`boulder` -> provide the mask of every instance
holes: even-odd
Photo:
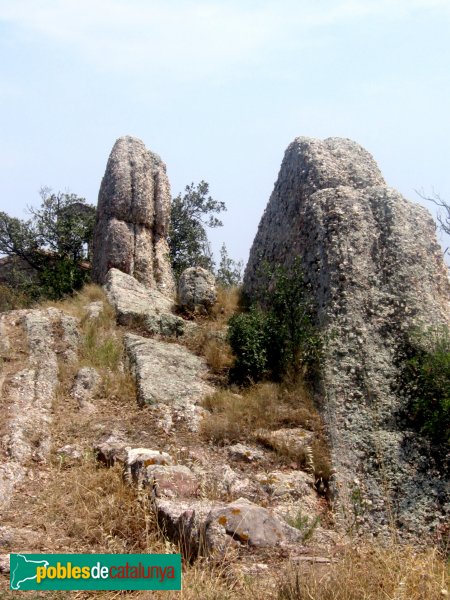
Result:
[[[213,509],[208,516],[205,525],[207,531],[213,525],[216,529],[215,533],[216,537],[220,529],[227,535],[243,544],[256,547],[275,547],[290,542],[300,541],[301,537],[299,532],[276,516],[269,510],[255,504],[243,498],[239,499],[223,507]]]
[[[166,536],[175,543],[180,543],[185,554],[193,559],[198,553],[223,555],[230,546],[252,546],[256,548],[295,547],[301,540],[301,533],[269,510],[259,506],[243,498],[229,504],[219,503],[212,504],[202,500],[192,500],[188,501],[156,499],[155,508],[159,526]]]
[[[207,270],[201,267],[191,267],[184,270],[180,277],[178,287],[178,299],[180,307],[187,312],[208,312],[215,303],[217,295],[214,275]]]
[[[148,150],[140,139],[130,136],[124,136],[117,140],[111,152],[100,188],[93,242],[93,258],[92,273],[93,281],[104,285],[109,268],[116,268],[134,277],[148,288],[156,288],[168,297],[173,296],[175,291],[174,280],[170,264],[167,237],[170,220],[171,194],[165,165],[159,156]]]
[[[156,289],[150,289],[141,284],[133,277],[117,269],[112,268],[108,273],[105,280],[105,288],[108,300],[115,309],[118,322],[123,325],[138,325],[151,334],[158,334],[165,337],[177,337],[183,334],[185,329],[185,321],[171,312],[174,305],[173,301]]]
[[[448,324],[450,319],[450,284],[447,270],[435,234],[435,225],[427,209],[410,202],[386,185],[374,160],[361,146],[347,139],[330,138],[323,141],[300,137],[287,148],[276,184],[258,228],[244,276],[244,292],[253,299],[260,297],[270,284],[270,270],[259,268],[263,262],[273,266],[280,264],[288,268],[300,257],[305,280],[314,301],[316,324],[326,337],[325,352],[318,388],[326,399],[321,404],[329,433],[336,480],[337,507],[341,507],[339,523],[347,527],[347,515],[354,515],[354,498],[361,498],[364,506],[371,505],[366,518],[367,527],[383,532],[392,519],[402,524],[402,535],[423,536],[434,530],[441,518],[450,515],[450,490],[448,474],[434,463],[426,440],[416,432],[410,431],[401,418],[406,409],[405,399],[397,391],[399,351],[406,332],[417,326]],[[390,489],[391,500],[386,502],[386,481]],[[353,481],[356,473],[361,483],[356,490]]]

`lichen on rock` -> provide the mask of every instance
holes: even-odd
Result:
[[[406,428],[399,417],[404,402],[395,389],[398,374],[397,359],[399,344],[406,332],[417,326],[438,325],[450,322],[450,283],[435,233],[435,223],[426,209],[408,201],[386,184],[372,156],[358,144],[347,139],[329,138],[324,141],[301,137],[293,141],[286,151],[276,184],[258,228],[244,277],[244,291],[254,299],[271,283],[261,264],[291,266],[297,257],[301,259],[306,284],[310,286],[315,306],[315,321],[327,339],[319,391],[331,440],[333,462],[336,469],[336,491],[344,524],[354,525],[355,509],[359,516],[358,525],[388,534],[392,519],[407,537],[428,534],[450,513],[449,476],[433,462],[426,439]],[[361,499],[361,506],[354,508],[355,498]],[[361,481],[355,493],[354,477]]]

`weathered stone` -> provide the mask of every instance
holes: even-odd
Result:
[[[1,315],[2,323],[15,332],[15,336],[25,339],[28,347],[28,355],[23,358],[23,367],[7,380],[9,408],[6,418],[7,435],[3,438],[8,459],[0,465],[0,509],[5,507],[10,503],[15,487],[24,477],[27,471],[26,465],[31,461],[44,463],[48,458],[51,448],[51,435],[52,407],[58,383],[58,368],[57,351],[64,357],[70,357],[75,353],[78,337],[75,332],[76,319],[69,318],[60,310],[51,308],[39,310],[26,310],[14,311]]]
[[[111,152],[100,188],[93,244],[93,280],[102,285],[110,268],[116,268],[134,277],[148,288],[156,288],[169,297],[174,294],[174,281],[170,265],[168,245],[166,240],[170,219],[171,193],[165,165],[159,156],[147,150],[143,142],[131,136],[124,136],[117,140]]]
[[[327,340],[320,381],[327,401],[322,404],[330,436],[333,464],[336,469],[338,504],[344,508],[341,517],[353,514],[353,498],[358,497],[371,502],[365,523],[382,533],[392,518],[401,524],[403,534],[426,535],[436,527],[440,517],[450,515],[449,473],[438,473],[425,439],[416,432],[406,430],[400,416],[406,409],[405,400],[396,391],[398,350],[406,332],[415,327],[449,323],[450,282],[435,235],[435,225],[427,210],[406,200],[397,192],[387,187],[372,157],[360,146],[349,140],[331,138],[324,141],[298,138],[287,149],[275,187],[259,226],[244,277],[244,291],[254,299],[270,286],[270,281],[260,268],[262,264],[291,266],[296,256],[301,258],[304,274],[315,304],[316,322]],[[356,491],[353,482],[356,472],[361,482]],[[390,499],[386,499],[386,481],[390,488]]]
[[[265,456],[264,452],[258,449],[247,446],[241,443],[238,443],[228,447],[228,453],[230,457],[235,460],[239,460],[247,462],[253,462],[263,460]]]
[[[126,334],[124,339],[127,353],[136,378],[138,397],[138,401],[142,404],[169,403],[174,405],[187,404],[193,404],[200,401],[203,397],[213,392],[213,388],[206,383],[203,378],[208,374],[204,360],[190,352],[186,348],[173,344],[169,344],[153,339],[144,338],[133,334]]]
[[[289,429],[285,428],[273,431],[261,430],[256,431],[256,438],[258,441],[282,454],[294,457],[303,457],[307,451],[314,437],[313,433],[302,428],[293,428]]]
[[[128,451],[130,448],[130,444],[122,438],[120,434],[116,433],[112,433],[104,436],[93,448],[97,460],[106,466],[111,467],[115,465],[116,463],[123,464],[127,461]]]
[[[7,333],[6,329],[5,324],[1,319],[0,322],[0,354],[3,358],[4,356],[8,356],[11,349],[11,345]]]
[[[9,554],[0,554],[0,573],[3,574],[9,574],[10,572],[10,558]]]
[[[183,555],[189,559],[196,558],[198,554],[206,553],[205,532],[205,521],[211,509],[211,501],[195,500],[186,501],[180,500],[175,500],[157,499],[155,503],[155,510],[159,527],[163,534],[170,540],[176,544],[180,545]]]
[[[173,459],[168,453],[145,448],[128,448],[125,464],[125,468],[128,479],[138,485],[142,485],[146,479],[146,468],[150,466],[157,465],[167,466],[173,464]]]
[[[312,476],[302,471],[295,470],[286,472],[278,471],[267,473],[259,473],[255,475],[255,479],[259,482],[263,489],[273,498],[282,498],[289,497],[293,499],[297,499],[302,498],[307,495],[311,495],[316,496],[313,488],[314,482]]]
[[[91,403],[99,386],[101,381],[101,377],[97,370],[91,367],[82,367],[77,374],[71,392],[72,397],[78,402],[79,407],[87,412],[94,412],[95,406]]]
[[[299,541],[301,536],[295,528],[291,527],[275,516],[268,510],[245,499],[241,498],[224,507],[213,509],[206,520],[206,532],[210,526],[221,527],[223,532],[244,544],[257,547],[274,547],[290,541]]]
[[[63,312],[56,309],[49,309],[49,313],[53,319],[59,321],[58,325],[62,334],[60,342],[62,345],[61,354],[67,362],[73,362],[77,360],[78,356],[78,348],[80,340],[79,324],[79,320],[75,317],[65,314]]]
[[[152,334],[158,334],[168,337],[173,336],[177,337],[183,334],[185,327],[185,321],[171,312],[174,305],[173,301],[156,289],[148,289],[133,277],[116,269],[111,269],[106,276],[105,285],[106,293],[109,301],[116,310],[118,322],[123,325],[139,325]]]
[[[178,287],[178,300],[181,307],[185,310],[191,312],[208,312],[215,303],[217,295],[215,284],[215,278],[213,274],[207,270],[201,267],[191,267],[184,270],[180,277]]]
[[[250,481],[250,479],[242,474],[235,471],[227,465],[223,465],[217,473],[213,474],[217,476],[217,484],[218,488],[224,495],[237,497],[237,496],[254,498],[258,491],[254,483]]]
[[[201,421],[206,414],[209,414],[207,410],[200,406],[191,402],[189,397],[179,400],[176,399],[169,404],[162,402],[150,405],[148,408],[153,414],[155,418],[155,425],[167,434],[175,429],[178,425],[182,425],[192,432],[198,432]]]
[[[103,312],[104,306],[103,302],[101,301],[95,301],[90,303],[85,307],[88,318],[91,320],[97,319],[101,314]]]
[[[195,475],[188,467],[181,465],[176,465],[172,466],[151,466],[147,467],[144,478],[144,485],[149,486],[157,497],[180,498],[192,498],[198,495],[199,489],[199,483],[198,479]]]
[[[76,445],[65,445],[57,450],[57,454],[60,459],[65,460],[70,459],[68,460],[77,461],[81,460],[83,455],[82,451],[80,447]]]

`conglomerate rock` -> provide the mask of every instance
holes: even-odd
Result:
[[[175,344],[170,344],[149,338],[145,338],[128,332],[124,338],[125,346],[132,368],[136,376],[138,390],[138,400],[141,404],[168,403],[174,403],[178,401],[191,402],[197,402],[215,390],[205,381],[207,370],[205,360],[193,354],[186,348]]]
[[[333,463],[336,470],[336,493],[346,525],[352,525],[357,514],[359,526],[373,528],[377,534],[387,534],[393,520],[405,537],[429,534],[450,515],[450,495],[448,473],[432,458],[427,441],[402,420],[406,407],[405,400],[396,390],[401,343],[408,331],[415,327],[449,323],[450,289],[448,274],[435,235],[435,225],[427,209],[410,202],[386,185],[374,160],[361,146],[347,139],[330,138],[323,141],[299,137],[287,149],[275,187],[258,228],[244,277],[244,292],[254,299],[269,285],[270,269],[260,267],[264,264],[289,266],[299,257],[316,306],[316,320],[326,339],[320,394],[331,441]]]
[[[93,264],[92,275],[95,282],[103,284],[110,268],[116,268],[134,277],[148,288],[155,288],[169,296],[173,296],[175,291],[174,280],[170,265],[167,238],[170,219],[170,209],[171,203],[170,188],[165,165],[159,156],[147,150],[143,142],[137,138],[125,135],[117,140],[111,152],[101,186],[99,195],[93,245]]]
[[[215,304],[217,295],[214,275],[209,271],[201,267],[189,267],[182,272],[179,280],[178,289],[178,300],[181,307],[185,310],[192,312],[202,311],[206,312]]]
[[[184,334],[187,324],[182,318],[175,315],[171,312],[174,305],[172,300],[156,289],[147,288],[133,277],[117,269],[113,268],[107,273],[105,287],[107,297],[117,314],[117,320],[122,325],[129,325],[138,324],[151,334],[158,334],[164,337],[177,337]]]

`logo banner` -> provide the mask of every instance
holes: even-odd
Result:
[[[181,554],[10,554],[10,589],[16,590],[181,590]]]

